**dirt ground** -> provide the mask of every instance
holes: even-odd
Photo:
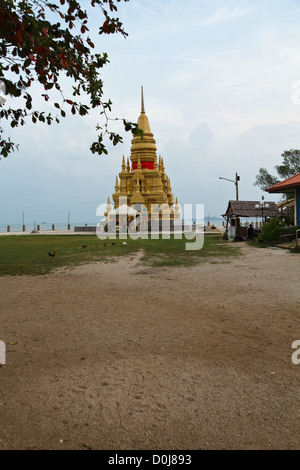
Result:
[[[221,263],[207,261],[195,267],[181,268],[172,267],[152,268],[140,266],[138,257],[123,259],[116,263],[96,263],[41,276],[0,277],[0,339],[6,343],[6,364],[0,367],[0,449],[106,449],[110,450],[211,449],[300,449],[300,366],[292,363],[292,341],[300,339],[300,256],[281,249],[259,249],[240,243],[241,256]]]

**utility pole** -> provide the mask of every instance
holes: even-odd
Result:
[[[236,201],[240,200],[239,199],[238,186],[238,181],[240,181],[240,175],[239,177],[237,173],[235,173],[235,180],[227,179],[229,178],[219,177],[219,179],[222,179],[230,181],[234,183],[236,187]],[[237,237],[237,216],[235,216],[235,237]],[[227,219],[227,229],[228,227],[228,217]]]
[[[237,173],[235,173],[235,180],[230,179],[222,177],[219,177],[219,179],[222,179],[233,182],[235,184],[236,188],[236,201],[240,200],[239,199],[238,186],[238,181],[240,181],[240,175],[239,177]]]
[[[240,176],[238,176],[237,172],[235,175],[236,194],[236,198],[237,202],[239,200],[238,187],[238,181],[240,180]]]

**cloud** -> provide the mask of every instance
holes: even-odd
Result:
[[[221,23],[222,22],[228,21],[247,15],[252,12],[253,9],[250,7],[245,8],[244,9],[242,5],[238,5],[233,8],[233,9],[228,6],[224,7],[221,8],[214,12],[214,14],[203,22],[203,24],[208,25],[216,25]]]
[[[275,125],[270,124],[255,126],[240,134],[234,139],[227,141],[218,138],[211,129],[211,123],[203,121],[193,128],[186,142],[178,139],[170,141],[165,145],[164,154],[164,160],[166,172],[170,178],[173,194],[177,196],[180,204],[189,203],[204,203],[205,211],[217,216],[225,212],[228,199],[235,199],[235,188],[233,183],[219,180],[219,176],[233,180],[236,172],[240,175],[239,196],[241,200],[257,200],[261,199],[262,191],[254,185],[255,179],[260,167],[266,167],[271,174],[276,174],[275,165],[280,164],[282,159],[281,154],[284,150],[292,148],[300,148],[300,123],[287,123]],[[276,202],[281,198],[275,196],[271,198]]]
[[[194,128],[189,137],[189,141],[192,147],[197,147],[201,148],[206,151],[211,147],[214,141],[214,136],[207,122],[203,122],[198,125],[198,126]]]
[[[280,52],[280,57],[285,58],[287,58],[290,62],[295,64],[298,65],[300,64],[300,47],[298,46],[299,47],[282,48],[282,50]]]
[[[140,85],[144,85],[146,111],[157,146],[157,153],[162,155],[172,188],[180,203],[205,203],[209,212],[217,215],[226,209],[227,201],[236,194],[233,183],[218,180],[219,176],[233,178],[236,171],[241,175],[240,197],[246,199],[260,199],[261,192],[252,184],[260,167],[265,167],[271,172],[281,159],[281,153],[288,148],[299,148],[299,115],[300,105],[297,100],[292,101],[299,78],[299,29],[297,20],[300,7],[296,1],[279,2],[251,0],[200,0],[186,0],[183,8],[181,0],[169,2],[151,1],[120,3],[120,17],[129,33],[129,38],[98,36],[96,31],[95,50],[108,52],[110,64],[101,70],[106,98],[111,97],[113,104],[112,116],[137,121],[140,109]],[[71,208],[71,219],[77,215],[79,221],[85,222],[88,213],[95,215],[96,204],[84,205],[87,200],[105,203],[114,191],[115,176],[121,169],[122,155],[130,156],[131,135],[121,130],[125,143],[115,147],[109,146],[109,155],[100,157],[90,154],[89,146],[96,137],[95,125],[102,122],[96,111],[83,119],[70,116],[51,126],[29,125],[23,128],[7,130],[13,141],[20,142],[20,152],[1,162],[0,183],[2,194],[0,217],[4,223],[12,220],[12,213],[6,205],[15,206],[19,218],[24,206],[50,206],[49,216],[43,211],[44,221],[52,216],[52,205],[56,207],[56,218],[60,205],[63,218]],[[110,130],[116,130],[121,122],[109,120]],[[35,208],[30,214],[26,208],[26,217],[37,218]],[[37,106],[45,106],[38,94],[35,99]],[[63,87],[66,92],[70,89],[64,81]],[[95,29],[99,19],[95,19]]]

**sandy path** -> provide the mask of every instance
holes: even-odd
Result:
[[[0,366],[0,449],[300,449],[300,419],[299,391],[300,365],[294,365],[291,360],[293,340],[300,339],[299,291],[300,257],[285,250],[275,249],[257,249],[239,243],[243,256],[220,264],[205,263],[191,268],[146,268],[138,265],[138,259],[123,259],[117,263],[96,263],[42,276],[0,277],[0,338],[7,344],[6,365]]]

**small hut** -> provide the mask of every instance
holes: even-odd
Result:
[[[280,211],[275,202],[271,201],[264,201],[264,205],[263,208],[257,209],[257,206],[260,206],[261,201],[243,201],[229,200],[227,209],[223,216],[226,220],[226,231],[230,239],[240,239],[247,240],[247,226],[243,227],[241,224],[241,218],[250,218],[254,219],[261,218],[262,222],[269,218],[273,218],[280,215]]]

